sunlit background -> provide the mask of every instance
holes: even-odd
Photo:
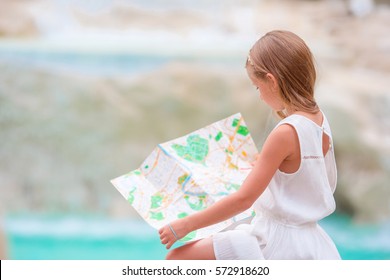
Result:
[[[259,149],[268,133],[277,120],[269,109],[259,100],[258,95],[246,76],[244,66],[248,50],[259,37],[272,29],[288,29],[300,35],[307,43],[316,57],[318,76],[316,92],[318,102],[330,120],[334,136],[339,176],[336,194],[337,212],[320,223],[335,241],[343,259],[390,259],[390,1],[353,0],[280,1],[186,0],[0,0],[0,182],[1,258],[18,259],[163,259],[167,251],[159,242],[157,232],[142,220],[109,181],[137,168],[157,144],[173,139],[238,112],[242,114]]]

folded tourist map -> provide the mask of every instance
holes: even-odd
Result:
[[[158,229],[170,222],[204,209],[226,196],[238,190],[252,168],[251,164],[258,150],[240,113],[234,115],[178,138],[158,145],[145,160],[138,169],[110,181],[139,214],[142,218],[154,228]],[[239,215],[220,223],[192,232],[181,240],[185,242],[196,240],[209,236],[230,226],[234,223],[252,216],[252,210],[247,210]]]

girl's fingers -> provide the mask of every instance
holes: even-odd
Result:
[[[169,244],[171,242],[172,238],[170,236],[166,235],[160,235],[160,239],[162,244]]]
[[[161,239],[167,236],[168,236],[167,232],[165,228],[166,227],[162,228],[159,230],[160,238]]]
[[[170,239],[166,240],[165,239],[161,242],[164,246],[165,244],[167,249],[168,249],[173,245],[174,241],[168,240]]]
[[[166,246],[166,249],[170,249],[170,248],[173,244],[173,242],[169,242]]]

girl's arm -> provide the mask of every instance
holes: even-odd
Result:
[[[251,207],[256,200],[263,192],[268,185],[271,179],[283,161],[287,159],[291,155],[293,146],[291,142],[294,139],[295,129],[288,125],[282,125],[273,130],[266,140],[253,168],[238,191],[222,199],[206,209],[181,219],[173,221],[171,225],[179,238],[186,236],[189,232],[214,224],[221,222],[238,214]],[[168,225],[166,225],[159,230],[161,242],[169,249],[177,240]]]

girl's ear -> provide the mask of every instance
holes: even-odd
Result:
[[[278,82],[275,77],[275,76],[270,73],[267,73],[266,78],[273,90],[276,90],[278,87]]]
[[[269,83],[273,91],[276,91],[278,88],[278,83],[274,75],[270,73],[267,73],[266,76],[267,80]]]

